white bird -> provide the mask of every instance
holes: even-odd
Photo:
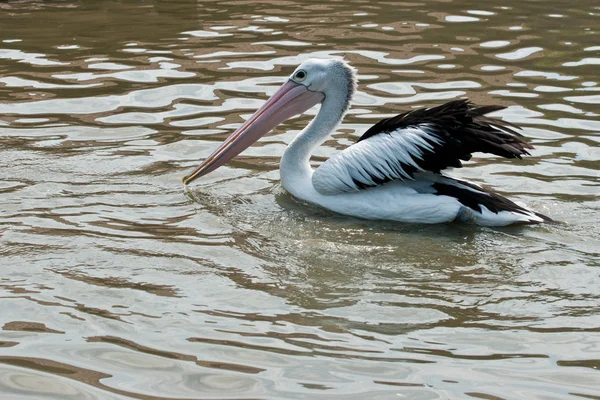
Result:
[[[320,110],[308,126],[297,135],[284,152],[280,167],[282,187],[295,197],[338,213],[373,220],[388,220],[416,223],[442,223],[456,220],[490,226],[501,226],[516,223],[536,223],[553,221],[547,217],[472,183],[447,176],[441,171],[449,167],[461,167],[461,160],[469,160],[473,152],[485,152],[509,158],[520,158],[534,147],[523,141],[513,125],[485,114],[505,108],[500,106],[477,107],[466,100],[452,101],[437,107],[411,111],[380,121],[364,133],[356,143],[327,160],[316,170],[312,169],[309,162],[312,151],[323,142],[338,126],[348,109],[357,84],[356,71],[346,61],[335,59],[311,59],[302,63],[276,93],[197,168],[182,180],[186,185],[229,161],[283,121],[321,103]]]

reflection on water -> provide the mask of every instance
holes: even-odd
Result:
[[[598,184],[600,152],[598,6],[593,2],[450,3],[201,1],[139,2],[21,0],[0,3],[0,310],[0,392],[7,398],[113,399],[254,398],[426,399],[469,398],[600,398],[598,294],[600,258]],[[308,121],[315,110],[291,121],[186,192],[179,179],[270,96],[297,64],[308,58],[343,56],[359,69],[360,86],[351,111],[333,138],[316,151],[315,165],[347,145],[379,119],[415,107],[467,96],[477,103],[508,106],[498,115],[521,126],[536,148],[533,157],[517,162],[483,156],[453,174],[495,187],[565,225],[493,229],[456,225],[426,226],[360,221],[297,203],[279,187],[278,162],[285,146]]]

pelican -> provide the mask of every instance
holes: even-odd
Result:
[[[355,143],[326,161],[314,171],[310,164],[310,155],[336,128],[348,110],[357,86],[356,70],[342,59],[309,59],[301,64],[267,102],[225,140],[220,146],[183,180],[185,185],[223,165],[282,122],[320,103],[320,109],[314,118],[293,140],[284,152],[280,165],[281,185],[294,197],[341,214],[372,220],[388,220],[412,223],[440,223],[459,221],[488,226],[501,226],[517,223],[542,223],[551,219],[473,183],[448,176],[442,171],[450,167],[460,167],[476,152],[490,153],[508,158],[520,158],[533,148],[514,130],[519,128],[502,120],[484,115],[505,108],[500,106],[476,106],[466,100],[451,101],[437,107],[413,110],[379,122],[366,131]]]

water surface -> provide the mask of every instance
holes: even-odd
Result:
[[[7,1],[0,3],[0,391],[9,399],[473,399],[600,399],[600,257],[599,178],[600,90],[598,84],[600,7],[593,1],[482,2],[300,1],[90,1]],[[454,224],[431,226],[370,222],[338,216],[297,203],[279,185],[278,162],[286,144],[307,124],[315,110],[286,123],[235,160],[184,190],[179,180],[273,93],[302,59],[343,56],[359,69],[359,91],[343,124],[314,156],[314,166],[351,143],[381,117],[466,96],[479,104],[500,104],[508,107],[497,115],[524,128],[523,133],[537,147],[530,158],[519,161],[480,156],[453,175],[487,185],[565,224],[493,229]]]

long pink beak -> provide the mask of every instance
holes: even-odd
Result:
[[[295,115],[302,113],[323,100],[325,97],[324,93],[309,91],[306,86],[289,80],[277,90],[275,94],[240,127],[235,131],[208,157],[193,171],[183,178],[183,183],[187,185],[194,180],[215,170],[236,156],[282,122]]]

